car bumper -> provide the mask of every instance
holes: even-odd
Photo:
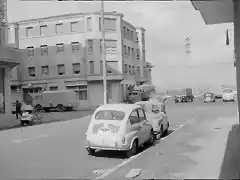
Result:
[[[216,100],[212,99],[210,100],[204,100],[204,102],[209,103],[211,103],[215,101]]]
[[[225,101],[234,101],[234,97],[223,97],[222,99]]]
[[[107,150],[122,151],[126,151],[130,149],[130,145],[128,144],[117,144],[115,141],[114,145],[110,146],[111,145],[101,145],[85,140],[85,142],[84,147],[86,148],[90,148],[98,150]]]

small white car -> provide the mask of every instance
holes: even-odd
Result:
[[[234,96],[235,96],[233,90],[231,89],[224,89],[223,91],[222,98],[223,102],[230,101],[235,101]]]
[[[94,154],[96,150],[107,150],[126,151],[127,157],[137,154],[138,148],[146,143],[151,145],[154,141],[153,127],[147,122],[147,120],[144,109],[140,106],[135,104],[107,104],[101,106],[96,109],[92,116],[88,129],[86,133],[85,147],[91,156]]]
[[[157,101],[159,100],[152,100],[148,101],[142,101],[135,103],[141,106],[145,110],[148,122],[152,125],[154,133],[155,139],[159,139],[163,136],[167,134],[168,134],[169,123],[168,119],[165,104],[162,102]]]

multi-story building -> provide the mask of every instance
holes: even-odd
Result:
[[[29,101],[29,94],[38,93],[43,89],[52,90],[71,89],[76,91],[80,107],[91,106],[103,103],[102,58],[101,33],[100,12],[80,14],[80,13],[56,16],[22,21],[12,25],[17,26],[19,38],[19,48],[23,49],[27,52],[25,57],[21,59],[21,64],[13,70],[12,83],[12,91],[13,97],[18,99],[22,96],[24,101]],[[127,85],[133,84],[138,85],[151,79],[151,67],[150,63],[146,62],[145,53],[145,29],[135,27],[123,19],[123,14],[114,12],[106,12],[104,18],[105,39],[107,68],[107,78],[108,100],[111,102],[121,102],[125,95]]]
[[[11,113],[11,108],[12,104],[11,95],[10,83],[11,73],[11,69],[19,64],[19,59],[21,59],[22,54],[19,50],[15,49],[14,50],[15,44],[12,44],[11,39],[8,35],[9,35],[12,28],[12,27],[8,26],[6,14],[6,2],[1,0],[0,5],[0,114],[4,113]]]

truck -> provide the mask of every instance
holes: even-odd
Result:
[[[140,101],[146,101],[150,99],[148,98],[150,98],[152,94],[156,93],[156,89],[155,86],[148,84],[145,84],[141,85],[137,87],[135,87],[129,91],[127,96],[126,100],[123,100],[126,102],[131,101],[131,103],[134,103]]]
[[[193,102],[194,98],[192,88],[185,88],[181,91],[183,92],[179,95],[175,96],[175,103],[182,102],[182,103],[185,102]]]
[[[60,112],[62,112],[65,110],[73,110],[77,105],[77,96],[75,91],[69,90],[63,90],[59,91],[45,91],[40,94],[41,95],[36,96],[34,100],[33,101],[33,106],[37,111],[44,110],[45,112],[49,112],[52,109],[56,109]]]

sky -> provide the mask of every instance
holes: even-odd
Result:
[[[205,25],[200,13],[194,9],[190,1],[165,1],[140,2],[142,1],[116,2],[104,2],[105,11],[116,11],[124,14],[124,19],[135,26],[143,26],[146,30],[146,60],[150,62],[154,65],[152,72],[153,83],[159,90],[171,88],[194,87],[198,87],[209,86],[218,87],[222,84],[231,85],[236,85],[236,79],[235,75],[236,71],[233,65],[233,31],[229,32],[231,46],[225,46],[225,39],[226,29],[233,29],[233,24],[229,23],[216,25]],[[88,2],[64,2],[30,1],[8,0],[8,18],[9,22],[14,22],[34,18],[44,17],[63,14],[82,12],[91,12],[100,10],[100,1]],[[185,53],[185,40],[189,36],[191,40],[191,58]]]

